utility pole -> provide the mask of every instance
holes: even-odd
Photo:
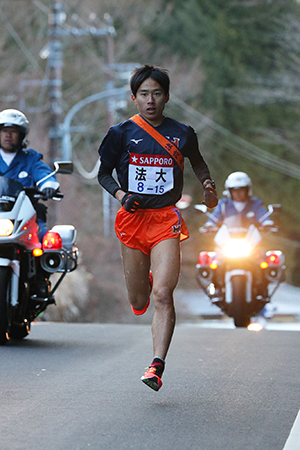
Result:
[[[114,88],[113,74],[114,56],[114,40],[112,34],[108,32],[107,37],[107,77],[106,88],[108,91]],[[114,99],[111,97],[107,97],[107,130],[114,125]],[[104,14],[104,18],[109,30],[113,25],[113,20],[109,13]]]
[[[50,70],[49,81],[50,91],[49,89],[50,111],[50,126],[49,133],[50,145],[49,156],[51,165],[57,158],[61,156],[61,144],[63,135],[63,131],[61,126],[62,106],[62,79],[63,57],[61,38],[63,36],[68,36],[72,35],[77,36],[89,35],[104,36],[108,36],[108,47],[109,61],[113,56],[113,39],[112,37],[115,32],[110,15],[105,15],[107,20],[107,27],[98,29],[93,26],[88,26],[84,29],[80,29],[76,27],[69,27],[63,30],[62,25],[66,19],[66,15],[63,9],[62,0],[53,0],[53,11],[49,19],[49,23],[50,27],[49,32],[50,37],[49,48],[49,64]]]
[[[60,28],[65,19],[65,16],[62,7],[61,0],[53,0],[53,13],[50,17],[50,41],[49,45],[50,49],[49,58],[49,68],[50,72],[49,79],[49,92],[50,108],[49,131],[49,162],[51,167],[60,154],[61,148],[61,142],[62,136],[60,127],[62,112],[62,106],[61,102],[62,98],[62,68],[63,64],[62,59],[62,47],[60,39],[61,35]]]
[[[60,159],[62,155],[62,140],[63,136],[62,121],[62,80],[63,58],[61,39],[62,36],[70,35],[79,36],[85,35],[108,36],[108,53],[111,54],[113,47],[112,37],[115,32],[110,16],[108,15],[109,20],[106,27],[98,29],[93,26],[88,26],[84,29],[80,29],[76,27],[69,27],[63,30],[62,25],[66,19],[66,15],[63,9],[62,0],[53,0],[53,6],[52,13],[49,18],[49,54],[48,58],[49,68],[49,100],[50,106],[49,111],[50,115],[49,120],[49,163],[52,168],[55,160]],[[49,215],[49,222],[51,226],[57,222],[57,207],[54,203]]]
[[[108,32],[107,37],[107,77],[106,88],[108,92],[114,88],[113,74],[114,54],[114,42],[112,34]],[[112,199],[110,195],[107,191],[103,189],[102,191],[103,207],[103,226],[104,236],[110,236],[111,232]],[[106,101],[107,113],[107,130],[114,125],[114,104],[115,100],[114,97],[108,97]],[[108,27],[109,28],[113,26],[113,22],[112,17],[107,12],[104,16],[104,19]]]
[[[62,106],[61,102],[62,98],[62,68],[63,64],[62,59],[62,47],[60,39],[61,34],[60,31],[61,24],[65,21],[65,16],[62,7],[61,0],[53,0],[53,12],[49,19],[49,24],[50,28],[49,33],[50,37],[49,48],[49,99],[50,105],[49,110],[50,114],[49,121],[49,164],[52,169],[54,161],[58,159],[61,151],[61,141],[62,137],[60,128],[62,112]],[[56,224],[58,219],[58,205],[56,202],[52,202],[49,211],[48,219],[50,227]]]

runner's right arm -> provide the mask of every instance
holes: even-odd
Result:
[[[112,169],[109,168],[102,163],[101,162],[98,174],[98,180],[101,186],[107,191],[114,197],[115,197],[116,192],[121,189],[119,185],[113,177],[112,174]]]

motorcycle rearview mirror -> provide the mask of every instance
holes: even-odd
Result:
[[[73,173],[73,163],[70,161],[55,161],[54,164],[54,171],[49,174],[37,182],[36,185],[38,186],[57,173],[64,174],[69,174]]]
[[[184,194],[183,194],[179,201],[176,203],[176,207],[180,209],[186,209],[190,204],[192,200],[192,197],[190,195]]]
[[[63,174],[72,174],[74,169],[73,162],[69,161],[57,161],[53,163],[56,171],[56,173]]]
[[[273,213],[277,213],[281,211],[282,209],[282,208],[281,204],[270,204],[272,205],[268,205],[268,207],[269,211],[271,207],[273,209],[271,210]]]
[[[205,214],[205,212],[206,214],[208,209],[206,205],[202,204],[197,204],[193,206],[195,207],[194,208],[199,211]]]
[[[207,206],[203,204],[197,204],[193,206],[195,207],[194,208],[204,214],[208,217],[217,225],[219,225],[219,221],[218,220],[213,214],[209,212]]]
[[[268,207],[268,212],[262,216],[259,220],[260,224],[261,223],[269,217],[274,213],[276,214],[277,213],[280,211],[281,211],[281,205],[279,204],[269,204]]]

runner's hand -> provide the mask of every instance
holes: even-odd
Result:
[[[142,207],[144,202],[143,196],[136,194],[126,193],[122,199],[121,202],[122,205],[127,212],[132,213],[136,212],[136,210]]]
[[[217,194],[216,190],[212,187],[206,187],[204,190],[204,201],[203,203],[209,208],[213,208],[217,206],[218,202]]]

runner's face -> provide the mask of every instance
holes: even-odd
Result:
[[[0,130],[0,146],[3,150],[3,151],[7,153],[11,152],[15,152],[19,141],[19,131],[16,129],[12,127],[7,127]]]
[[[135,97],[132,93],[131,97],[134,103],[137,107],[140,114],[154,126],[158,126],[163,120],[163,113],[165,106],[169,99],[169,94],[165,95],[165,94],[160,84],[151,78],[149,78],[140,85]]]

